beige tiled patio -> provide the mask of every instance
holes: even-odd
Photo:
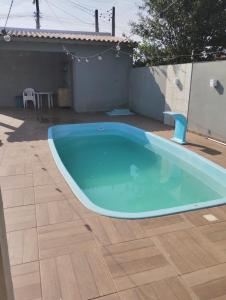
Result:
[[[106,300],[118,300],[177,299],[181,300],[194,299],[226,299],[226,206],[218,207],[152,219],[136,220],[126,220],[114,219],[98,215],[86,209],[75,197],[59,172],[54,162],[48,146],[47,137],[47,128],[53,124],[74,122],[117,121],[126,122],[151,131],[167,138],[171,136],[172,130],[159,123],[140,116],[113,118],[108,117],[103,114],[93,114],[79,115],[69,110],[55,110],[48,112],[38,112],[18,110],[0,110],[1,136],[0,157],[0,178],[3,200],[12,275],[16,300],[89,300],[93,299]],[[195,134],[189,133],[187,147],[226,168],[226,147],[215,143]],[[207,214],[213,214],[217,219],[211,223],[202,217]]]

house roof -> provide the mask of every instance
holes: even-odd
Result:
[[[70,31],[54,30],[46,30],[40,29],[42,30],[23,28],[6,28],[7,33],[13,37],[15,37],[20,38],[20,37],[40,39],[57,39],[73,41],[87,41],[91,42],[93,41],[97,42],[124,43],[129,43],[129,40],[126,39],[113,36],[112,37],[110,33],[104,33],[106,32],[101,33],[91,32]],[[0,30],[0,32],[0,37],[2,34]]]

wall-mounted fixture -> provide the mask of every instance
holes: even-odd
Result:
[[[179,87],[181,83],[178,77],[177,79],[176,77],[175,81],[175,85]]]
[[[210,87],[212,88],[216,88],[218,84],[218,80],[214,79],[210,79]]]

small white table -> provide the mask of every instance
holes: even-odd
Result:
[[[53,92],[36,92],[37,99],[38,109],[42,107],[42,103],[43,99],[47,99],[48,101],[48,107],[49,109],[53,107]]]

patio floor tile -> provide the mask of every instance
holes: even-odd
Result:
[[[11,270],[12,274],[13,283],[15,296],[15,300],[42,300],[42,295],[40,278],[39,263],[40,262],[34,262],[30,263],[24,264],[13,266]]]
[[[23,175],[19,175],[0,177],[1,190],[2,188],[2,190],[6,189],[9,189],[24,188],[33,186],[33,178],[32,174],[27,174]]]
[[[4,210],[5,216],[6,230],[7,232],[35,227],[37,227],[36,226],[35,205],[25,205],[27,206],[22,206],[18,207],[8,208]]]
[[[188,229],[186,230],[178,231],[161,235],[157,239],[159,240],[163,247],[169,255],[172,261],[182,274],[192,272],[204,268],[218,264],[222,262],[226,261],[226,256],[223,252],[217,251],[217,249],[213,248],[209,241],[202,236],[198,230],[194,229]]]
[[[7,236],[10,261],[10,265],[15,265],[29,262],[38,260],[38,249],[37,232],[36,228],[30,228],[32,229],[27,229],[10,232]]]
[[[34,191],[33,187],[30,187],[26,188],[17,189],[7,190],[3,190],[2,192],[2,196],[4,208],[8,208],[17,206],[21,206],[25,205],[34,204]]]
[[[226,264],[221,264],[219,265],[218,265],[194,272],[187,274],[183,275],[182,278],[187,285],[192,289],[199,299],[203,300],[210,299],[226,299]]]
[[[200,229],[202,233],[208,240],[210,242],[216,247],[223,250],[225,253],[226,255],[226,222],[220,222],[220,223],[209,225],[204,226],[200,228]]]
[[[94,248],[81,252],[77,251],[68,255],[60,256],[53,258],[41,260],[41,274],[43,290],[43,300],[58,299],[69,299],[67,300],[91,299],[116,292],[114,284],[109,272],[102,257],[98,249]]]
[[[88,249],[96,245],[94,238],[91,232],[89,232],[82,221],[76,219],[76,221],[57,224],[40,227],[38,227],[39,252],[40,259],[48,258],[66,254],[71,253],[79,249]]]
[[[56,180],[58,181],[56,182],[55,183],[55,184],[58,190],[60,190],[67,199],[71,199],[75,198],[75,196],[70,188],[66,182],[62,176],[61,181]]]
[[[68,222],[79,219],[79,217],[76,213],[71,207],[67,200],[63,200],[61,201],[55,201],[44,203],[36,204],[36,210],[37,226],[51,225],[52,224],[59,223]]]
[[[138,238],[143,238],[144,234],[138,224],[132,221],[116,219],[92,214],[88,214],[84,217],[87,223],[91,228],[94,233],[96,238],[100,244],[105,245],[113,244],[118,243],[129,241]]]
[[[0,176],[6,176],[22,174],[31,173],[31,168],[29,171],[28,169],[23,162],[16,163],[12,163],[12,160],[11,163],[9,163],[1,164],[0,172]]]
[[[56,185],[52,184],[51,185],[47,185],[39,186],[34,187],[35,197],[35,202],[36,204],[41,203],[45,203],[53,201],[60,201],[65,200],[64,194],[63,193]]]
[[[176,300],[190,300],[195,299],[190,296],[188,291],[186,287],[183,285],[179,279],[175,277],[170,277],[172,278],[167,278],[162,280],[153,282],[150,284],[148,284],[120,292],[120,299],[123,300],[149,300],[147,299],[156,300],[171,300],[169,299]]]
[[[214,207],[212,208],[206,209],[189,212],[184,213],[185,218],[187,218],[193,225],[198,226],[208,225],[224,221],[226,220],[226,212],[223,211],[222,207]],[[217,220],[210,223],[210,222],[203,217],[205,215],[207,215],[210,214],[214,215],[217,219]]]
[[[38,186],[47,185],[53,184],[54,182],[52,178],[47,171],[43,170],[42,171],[34,172],[33,174],[34,182],[34,186]]]
[[[176,276],[177,272],[168,262],[150,238],[126,242],[121,243],[103,247],[103,251],[104,257],[107,263],[111,273],[119,290],[126,289],[151,282],[156,280],[173,276]]]
[[[138,221],[138,222],[146,234],[146,236],[153,236],[164,233],[171,232],[192,227],[193,225],[184,218],[182,214],[176,214],[178,215],[173,215],[160,217],[156,218],[150,218],[139,220]]]

